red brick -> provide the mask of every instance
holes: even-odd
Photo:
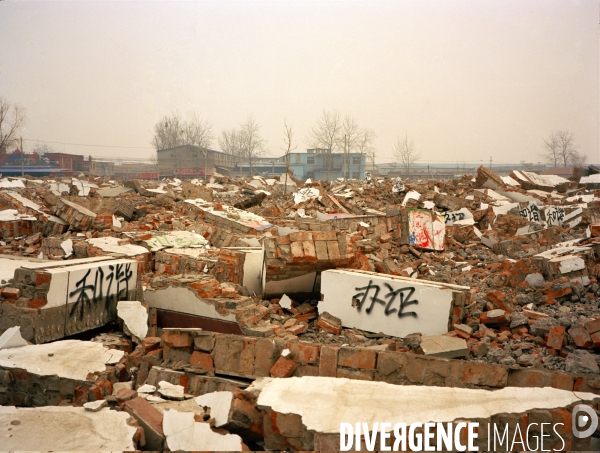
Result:
[[[342,327],[333,325],[334,324],[329,323],[320,317],[318,321],[317,320],[317,325],[324,330],[331,332],[336,335],[340,334],[342,330]]]
[[[117,401],[127,401],[132,399],[138,397],[137,391],[130,389],[123,388],[119,390],[118,390],[114,396],[117,398]]]
[[[591,336],[590,336],[593,343],[594,348],[600,349],[600,332],[598,332],[591,334]]]
[[[376,363],[376,351],[367,349],[347,348],[343,348],[339,350],[338,366],[363,369],[375,369]]]
[[[148,354],[148,353],[157,349],[160,349],[161,345],[161,338],[159,337],[147,337],[142,340],[142,345],[144,353],[144,354]]]
[[[6,287],[2,289],[2,296],[7,299],[17,299],[20,295],[20,289],[11,287]]]
[[[292,242],[290,246],[292,257],[292,261],[295,262],[300,262],[304,261],[304,250],[303,246],[301,242]]]
[[[341,257],[339,247],[339,245],[337,241],[327,241],[328,256],[331,261],[335,261],[340,259]]]
[[[304,241],[302,243],[304,254],[304,260],[307,262],[317,262],[317,257],[315,249],[314,243],[309,241]]]
[[[163,431],[162,427],[163,419],[163,414],[145,399],[141,397],[138,397],[125,402],[123,409],[135,417],[142,426],[146,426],[158,436],[163,436]]]
[[[36,286],[41,286],[45,284],[49,284],[51,279],[51,275],[46,273],[37,273],[36,276]]]
[[[598,332],[600,332],[600,318],[587,322],[584,325],[587,331],[591,334]]]
[[[556,350],[559,351],[561,350],[564,343],[565,327],[561,326],[556,326],[551,328],[548,335],[547,342],[547,346]]]
[[[292,360],[288,358],[284,357],[280,357],[278,359],[270,370],[270,374],[274,377],[281,378],[290,377],[293,373],[296,368],[297,364]]]
[[[327,346],[323,345],[320,350],[319,371],[319,376],[328,377],[337,377],[337,365],[339,348],[334,346]]]
[[[577,346],[581,348],[589,348],[593,346],[592,340],[588,332],[584,328],[580,327],[574,327],[570,328],[568,332]]]
[[[463,365],[463,374],[461,380],[466,383],[477,385],[492,387],[504,387],[507,385],[508,377],[508,373],[507,369],[499,365],[495,365],[472,362],[465,362]]]
[[[286,330],[294,335],[298,335],[303,332],[307,329],[307,324],[301,323],[303,324],[299,324],[286,328]]]
[[[483,312],[480,316],[480,322],[487,325],[488,324],[499,324],[505,322],[506,322],[506,316],[504,315],[498,317],[490,318],[487,316],[487,312]]]
[[[551,383],[551,373],[538,370],[528,370],[510,370],[508,377],[508,386],[513,387],[548,387]]]
[[[294,352],[294,357],[296,362],[311,364],[317,363],[319,356],[319,345],[303,343],[295,343],[297,346],[297,352],[291,348],[292,352]]]
[[[43,298],[33,298],[29,303],[29,307],[32,308],[38,309],[43,307],[47,304],[47,300]]]
[[[329,257],[327,249],[327,245],[325,241],[315,241],[314,246],[315,244],[315,249],[318,262],[319,261],[326,261],[330,258]]]
[[[190,365],[194,367],[199,367],[205,370],[213,372],[215,371],[213,360],[210,354],[198,351],[194,351],[191,356],[190,361]]]
[[[254,374],[256,376],[266,377],[269,376],[269,371],[273,365],[276,359],[275,355],[277,350],[275,343],[272,339],[262,338],[257,340],[255,347]]]
[[[313,241],[337,241],[337,236],[335,231],[316,231],[312,232]]]
[[[176,333],[164,332],[162,336],[162,340],[170,347],[190,347],[192,344],[192,340],[191,336],[187,333]]]
[[[573,390],[574,382],[574,378],[570,375],[566,373],[557,372],[553,372],[551,376],[551,387],[564,390],[571,391]]]
[[[293,232],[289,234],[290,241],[295,242],[314,241],[312,232],[304,231],[296,231],[298,232]]]

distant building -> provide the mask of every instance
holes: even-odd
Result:
[[[286,166],[285,155],[281,157],[258,157],[253,159],[252,164],[252,175],[258,175],[266,177],[277,177],[285,173]],[[233,175],[236,176],[250,176],[250,164],[246,161],[240,161],[236,166]]]
[[[107,176],[112,177],[114,174],[115,163],[107,161],[97,161],[90,158],[84,165],[86,173],[93,176]]]
[[[154,164],[130,163],[130,164],[124,163],[120,165],[113,165],[113,171],[112,176],[117,179],[127,180],[128,179],[136,179],[155,180],[159,179],[158,166]]]
[[[75,172],[85,172],[85,160],[83,155],[70,154],[66,153],[45,153],[44,156],[46,158],[50,161],[50,165]]]
[[[333,180],[344,177],[351,179],[362,179],[365,177],[366,165],[366,156],[361,153],[331,153],[326,149],[316,149],[307,149],[305,153],[290,153],[290,168],[296,178],[305,180],[309,178],[315,180]]]
[[[200,147],[188,144],[165,149],[157,150],[158,166],[158,171],[160,178],[166,177],[189,178],[208,176],[215,171],[222,173],[228,174],[234,169],[236,162],[236,156],[220,151],[209,149],[206,150],[206,155]]]

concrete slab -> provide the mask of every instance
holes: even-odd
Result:
[[[222,426],[228,423],[229,419],[229,415],[233,399],[233,393],[228,391],[220,391],[206,394],[195,398],[195,402],[200,406],[210,408],[210,416],[215,419],[215,426],[218,427]]]
[[[117,304],[117,316],[122,319],[125,325],[133,335],[140,339],[147,337],[148,327],[148,313],[145,307],[138,301],[119,301]]]
[[[247,388],[251,393],[257,385],[260,390],[257,405],[262,408],[268,407],[280,414],[296,414],[301,416],[306,429],[320,433],[339,433],[341,422],[353,424],[366,422],[370,427],[375,422],[389,421],[397,423],[451,422],[458,419],[463,420],[485,419],[499,413],[521,413],[536,409],[547,409],[562,408],[582,402],[591,402],[599,397],[594,394],[568,391],[551,388],[528,388],[508,387],[492,391],[488,390],[429,386],[403,386],[384,383],[337,378],[309,377],[276,379],[265,378]],[[310,394],[310,398],[297,398],[303,393]]]
[[[12,428],[8,431],[5,427],[0,434],[0,446],[3,451],[103,451],[107,452],[118,451],[131,451],[136,450],[136,446],[132,440],[137,428],[127,425],[128,413],[110,410],[105,408],[97,412],[86,411],[83,407],[56,407],[18,408],[10,406],[0,407],[0,426]]]
[[[18,347],[27,346],[28,344],[21,336],[19,326],[15,326],[6,330],[0,337],[0,349],[9,349]]]
[[[208,423],[194,422],[194,414],[191,412],[179,412],[175,410],[164,411],[163,426],[164,433],[167,439],[167,445],[171,451],[179,450],[190,451],[241,451],[243,446],[242,440],[239,436],[230,434],[223,435],[213,432]]]
[[[400,337],[419,332],[423,335],[439,335],[448,332],[451,310],[456,297],[466,297],[464,293],[468,292],[470,288],[456,285],[442,284],[421,280],[380,274],[372,272],[349,270],[328,270],[321,273],[321,292],[324,300],[319,303],[319,310],[327,312],[341,319],[343,325],[377,333],[382,332],[386,334]]]
[[[124,355],[123,351],[106,349],[99,343],[75,340],[65,340],[46,344],[25,346],[17,348],[0,350],[0,366],[7,368],[22,368],[31,373],[44,376],[49,375],[55,375],[66,378],[80,380],[85,380],[88,374],[105,371],[107,364],[117,363]]]
[[[468,356],[469,351],[467,343],[464,339],[442,335],[433,336],[423,337],[421,341],[421,347],[425,355],[438,357],[451,358],[465,357]]]
[[[121,254],[127,256],[133,256],[146,254],[150,252],[144,247],[132,244],[121,244],[122,240],[114,237],[100,237],[98,238],[91,238],[86,241],[91,245],[109,253]]]

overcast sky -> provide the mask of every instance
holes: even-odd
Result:
[[[308,131],[323,111],[336,109],[355,118],[361,126],[375,130],[378,162],[392,162],[394,142],[399,135],[409,135],[425,162],[490,162],[539,162],[543,136],[556,129],[572,130],[581,151],[593,162],[599,163],[599,21],[598,0],[281,1],[128,2],[124,1],[0,1],[0,95],[27,108],[28,120],[23,139],[106,146],[51,145],[58,151],[105,156],[150,156],[154,124],[164,115],[178,110],[185,119],[195,112],[212,123],[216,133],[240,125],[250,114],[258,121],[272,155],[282,154],[284,118],[294,127],[297,150],[305,150]]]

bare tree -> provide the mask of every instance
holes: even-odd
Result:
[[[229,130],[224,130],[221,135],[218,139],[219,145],[222,151],[235,156],[240,157],[241,155],[241,134],[237,129],[233,128]]]
[[[245,123],[241,124],[239,133],[241,138],[239,140],[242,157],[248,162],[251,175],[253,172],[253,163],[256,158],[265,154],[266,154],[266,142],[259,134],[260,126],[250,115]]]
[[[14,146],[17,140],[17,133],[21,127],[25,124],[26,116],[23,108],[16,104],[11,103],[4,98],[0,96],[0,155],[6,154],[9,147]]]
[[[415,162],[419,160],[421,156],[415,149],[414,142],[411,140],[409,140],[407,135],[403,138],[398,137],[396,142],[394,146],[394,154],[395,158],[399,160],[402,164],[405,169],[408,176],[410,177],[410,172],[411,168]]]
[[[365,155],[367,159],[371,161],[372,167],[374,167],[375,163],[376,150],[373,145],[373,142],[376,135],[374,131],[370,129],[363,129],[360,134],[358,140],[357,145],[357,149],[361,154]]]
[[[156,124],[154,129],[155,131],[154,136],[151,143],[155,148],[157,150],[171,148],[185,144],[184,141],[184,124],[179,114],[178,113],[174,113],[169,116],[164,116]]]
[[[174,113],[168,116],[164,116],[155,126],[155,133],[151,143],[157,150],[169,148],[188,144],[200,147],[205,152],[212,144],[214,137],[211,124],[207,121],[201,119],[196,113],[191,120],[187,121],[182,120],[179,113]]]
[[[327,150],[327,155],[337,151],[339,143],[339,135],[342,127],[340,114],[336,109],[333,112],[325,111],[310,131],[306,141],[309,146],[313,148],[318,148]],[[325,168],[330,171],[332,165],[332,160],[331,156],[327,156]]]
[[[214,137],[211,124],[207,120],[202,120],[196,113],[191,120],[183,123],[183,140],[184,144],[191,144],[199,147],[204,151],[209,148],[212,144]]]
[[[581,154],[577,151],[576,151],[572,154],[571,159],[571,164],[576,167],[579,167],[584,165],[587,159],[587,155],[585,154]]]
[[[542,154],[543,159],[556,167],[560,165],[566,167],[570,165],[581,165],[588,157],[580,154],[574,140],[574,136],[572,132],[564,130],[559,130],[557,131],[552,131],[548,137],[544,138],[544,146],[545,150]]]
[[[287,180],[289,171],[290,159],[290,155],[291,151],[297,149],[297,145],[292,148],[292,142],[294,133],[292,125],[288,126],[286,120],[284,120],[284,138],[285,148],[281,148],[286,152],[285,156],[286,162],[286,171],[285,186],[287,191]]]
[[[55,152],[54,148],[49,145],[46,143],[41,142],[37,142],[34,146],[33,148],[33,152],[35,152],[39,155],[42,156],[46,154],[47,153],[51,153]]]

